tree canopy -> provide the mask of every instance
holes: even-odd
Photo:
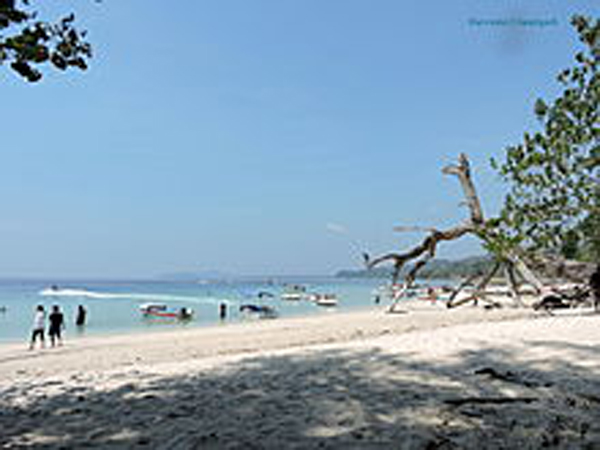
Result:
[[[539,99],[535,102],[534,112],[540,123],[540,129],[532,133],[526,132],[521,143],[508,148],[501,164],[493,160],[493,164],[508,183],[510,191],[506,197],[499,223],[504,235],[514,244],[518,244],[532,251],[548,251],[552,253],[561,253],[565,256],[600,260],[600,182],[598,177],[600,166],[600,75],[598,71],[600,59],[600,20],[581,16],[574,16],[571,21],[584,48],[574,55],[575,65],[559,73],[557,79],[564,89],[559,97],[550,102]]]
[[[0,0],[0,65],[7,65],[19,75],[29,82],[37,82],[43,77],[43,68],[52,68],[62,71],[72,68],[87,70],[88,62],[92,55],[91,46],[86,40],[86,32],[81,30],[76,26],[75,15],[71,13],[54,22],[40,19],[37,12],[31,5],[29,0]]]

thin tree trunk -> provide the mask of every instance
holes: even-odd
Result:
[[[460,283],[458,287],[454,289],[454,290],[450,296],[447,303],[447,307],[450,308],[454,306],[453,302],[460,292],[466,287],[472,284],[478,278],[482,276],[480,274],[476,274],[469,277],[468,277]]]
[[[512,264],[515,270],[519,272],[525,281],[533,286],[537,294],[540,294],[543,288],[543,283],[539,279],[529,268],[520,257],[512,252],[511,252],[506,256]]]
[[[513,266],[507,265],[505,268],[507,278],[515,303],[519,306],[525,306],[522,300],[520,295],[519,288]]]
[[[481,281],[478,285],[475,293],[479,295],[480,293],[484,293],[485,289],[489,283],[493,278],[501,267],[502,263],[498,261],[497,260],[494,264],[494,265],[487,275],[483,277]]]

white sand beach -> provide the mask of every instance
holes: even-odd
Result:
[[[86,338],[69,341],[61,348],[27,351],[26,343],[0,346],[0,448],[148,448],[180,449],[205,448],[498,448],[600,448],[600,315],[582,313],[552,316],[523,309],[486,310],[470,307],[449,310],[423,303],[414,303],[406,314],[385,314],[382,310],[345,313],[160,333]]]

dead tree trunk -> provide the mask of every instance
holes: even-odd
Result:
[[[506,277],[508,281],[511,294],[516,305],[520,306],[524,306],[523,302],[522,302],[516,275],[512,266],[506,266],[505,271]]]
[[[453,175],[458,177],[469,212],[469,217],[465,222],[457,226],[444,230],[439,230],[432,228],[426,229],[429,234],[423,239],[421,243],[403,253],[390,253],[371,259],[368,253],[364,255],[367,268],[371,268],[386,262],[393,262],[393,283],[396,283],[405,264],[414,260],[414,264],[405,277],[405,288],[412,286],[419,271],[435,256],[438,244],[444,241],[452,241],[460,238],[468,234],[475,235],[489,243],[498,238],[497,232],[487,225],[478,195],[471,177],[470,165],[466,154],[460,154],[458,164],[445,167],[442,172],[448,175]],[[493,269],[478,284],[474,294],[469,300],[478,299],[485,300],[485,289],[492,278],[502,265],[506,266],[508,270],[517,273],[539,293],[542,287],[541,282],[514,250],[510,250],[502,254],[495,255],[497,262]],[[460,285],[452,295],[448,303],[449,308],[464,303],[464,301],[455,301],[458,294],[464,286]],[[395,228],[402,231],[406,228]]]

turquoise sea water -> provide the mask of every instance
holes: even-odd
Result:
[[[257,320],[239,312],[239,306],[245,302],[273,306],[278,312],[280,317],[287,317],[317,314],[329,314],[373,306],[373,290],[381,284],[381,280],[348,280],[333,278],[287,280],[220,282],[202,284],[177,282],[60,282],[59,291],[47,296],[51,282],[33,281],[0,281],[0,308],[5,307],[5,311],[0,313],[0,342],[26,341],[30,335],[35,307],[39,304],[45,305],[47,312],[54,303],[60,306],[66,318],[66,339],[72,339],[82,335],[91,335],[168,330],[184,327],[194,327],[220,324],[224,326],[244,320]],[[287,282],[304,285],[308,292],[335,293],[340,302],[336,308],[320,307],[309,301],[286,301],[279,298]],[[193,320],[187,322],[143,318],[138,306],[147,302],[157,302],[166,304],[174,309],[185,307],[194,310]],[[80,303],[88,310],[88,320],[85,328],[79,329],[74,324],[77,307]],[[222,302],[228,305],[228,318],[222,322],[219,318],[219,306]],[[273,293],[274,297],[259,299],[257,295],[260,291]]]

